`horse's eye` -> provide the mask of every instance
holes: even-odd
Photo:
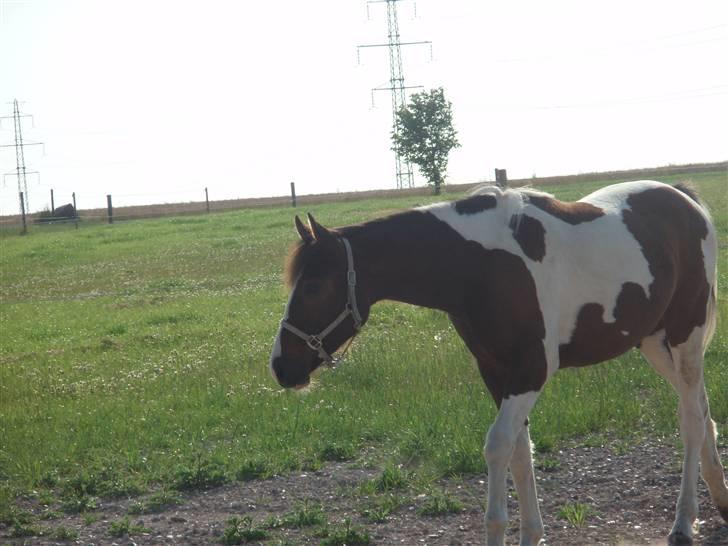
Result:
[[[307,281],[303,287],[304,295],[309,296],[315,296],[319,294],[321,290],[321,283],[318,281]]]

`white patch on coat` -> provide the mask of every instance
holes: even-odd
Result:
[[[546,331],[545,346],[549,376],[558,368],[558,346],[569,342],[573,334],[580,309],[587,303],[600,304],[604,310],[603,319],[605,323],[615,323],[614,311],[624,283],[631,282],[641,286],[648,298],[653,277],[639,244],[623,222],[622,213],[628,206],[626,201],[629,195],[658,187],[670,187],[658,182],[640,181],[608,186],[580,200],[594,205],[604,210],[604,215],[592,220],[572,225],[528,203],[520,193],[544,195],[532,190],[506,190],[485,188],[477,193],[494,195],[498,200],[498,206],[473,214],[459,214],[452,203],[441,203],[420,208],[448,224],[466,239],[477,242],[487,249],[501,249],[522,257],[534,280]],[[545,230],[545,257],[540,263],[527,258],[516,240],[509,225],[511,217],[520,213],[527,214],[540,222]]]
[[[269,363],[269,369],[272,376],[277,382],[277,378],[273,367],[273,361],[278,357],[282,356],[282,350],[281,337],[283,328],[279,326],[279,330],[275,339]],[[286,305],[283,317],[283,320],[288,320],[289,310],[298,280],[297,278],[290,292],[289,298]]]

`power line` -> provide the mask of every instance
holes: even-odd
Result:
[[[654,96],[631,97],[627,97],[580,103],[529,106],[525,105],[492,105],[493,108],[524,111],[541,110],[577,109],[582,108],[604,108],[616,106],[631,105],[687,100],[728,94],[728,83],[718,85],[688,90],[676,91],[667,94]]]
[[[728,35],[722,34],[715,36],[702,38],[697,36],[691,41],[681,41],[673,43],[668,42],[674,39],[727,28],[728,24],[720,24],[707,27],[658,36],[620,41],[611,40],[582,47],[557,50],[552,53],[546,52],[542,55],[500,58],[492,59],[491,62],[506,63],[539,62],[573,58],[589,58],[610,56],[633,55],[637,53],[649,51],[657,51],[698,46],[728,40]]]

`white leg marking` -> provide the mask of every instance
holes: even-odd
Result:
[[[278,357],[282,356],[281,334],[283,329],[280,326],[277,335],[275,339],[269,363],[269,369],[273,378],[278,381],[273,368],[273,361]],[[297,279],[292,288],[284,312],[283,319],[286,320],[288,319],[289,308],[291,304],[297,283],[298,279]]]
[[[705,416],[706,434],[701,453],[701,474],[709,490],[711,498],[724,520],[728,522],[728,484],[725,479],[725,472],[716,446],[717,434],[715,427],[715,422],[711,419],[708,404],[707,396],[703,392],[703,398],[705,405]]]
[[[702,397],[704,392],[703,369],[703,328],[696,328],[685,343],[681,344],[672,351],[676,359],[676,389],[679,395],[679,409],[681,436],[684,444],[684,459],[680,493],[677,504],[676,517],[671,533],[673,535],[681,534],[691,538],[693,534],[693,525],[698,515],[697,486],[700,454],[705,440],[706,427]]]
[[[684,458],[680,492],[677,503],[675,520],[671,532],[671,543],[679,543],[680,537],[693,538],[693,525],[698,515],[697,484],[701,454],[704,459],[713,459],[709,443],[714,445],[714,440],[706,439],[706,430],[711,435],[713,431],[708,423],[709,415],[703,377],[703,348],[704,328],[696,328],[686,342],[676,347],[667,347],[664,341],[666,332],[661,331],[644,340],[641,346],[641,350],[652,366],[672,384],[679,396],[679,410],[680,430],[684,446]],[[718,491],[719,497],[721,488],[714,476],[717,472],[716,466],[712,464],[710,477]]]
[[[510,466],[511,471],[518,496],[521,517],[520,528],[520,546],[537,546],[542,538],[544,529],[538,503],[532,458],[532,447],[528,427],[523,426],[517,438]]]
[[[525,420],[540,394],[539,392],[531,392],[523,394],[511,396],[503,400],[498,414],[486,437],[484,454],[488,467],[488,502],[486,516],[487,542],[488,546],[505,546],[505,530],[507,523],[506,482],[507,470],[515,448],[517,438],[521,430],[525,425]]]

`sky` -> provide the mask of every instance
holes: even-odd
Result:
[[[270,0],[265,2],[156,0],[0,0],[0,115],[12,115],[12,100],[21,101],[24,141],[44,144],[25,148],[28,177],[29,207],[34,211],[50,206],[50,188],[54,189],[56,206],[70,201],[75,191],[79,209],[104,207],[109,193],[117,205],[200,201],[207,186],[211,200],[288,194],[291,180],[300,194],[395,188],[395,164],[389,136],[392,121],[391,100],[387,93],[370,89],[389,85],[387,48],[357,49],[357,45],[387,42],[386,4],[355,0]],[[600,3],[568,0],[526,1],[403,0],[397,4],[401,42],[431,40],[433,45],[402,47],[405,83],[425,89],[442,86],[451,104],[461,147],[451,152],[447,178],[450,184],[492,180],[494,168],[507,168],[509,179],[728,159],[728,3],[724,0],[614,0]],[[5,176],[0,187],[0,216],[18,212],[18,186],[15,176]],[[0,147],[0,174],[16,172],[14,149]],[[0,144],[14,143],[13,119],[3,119],[0,128]]]

